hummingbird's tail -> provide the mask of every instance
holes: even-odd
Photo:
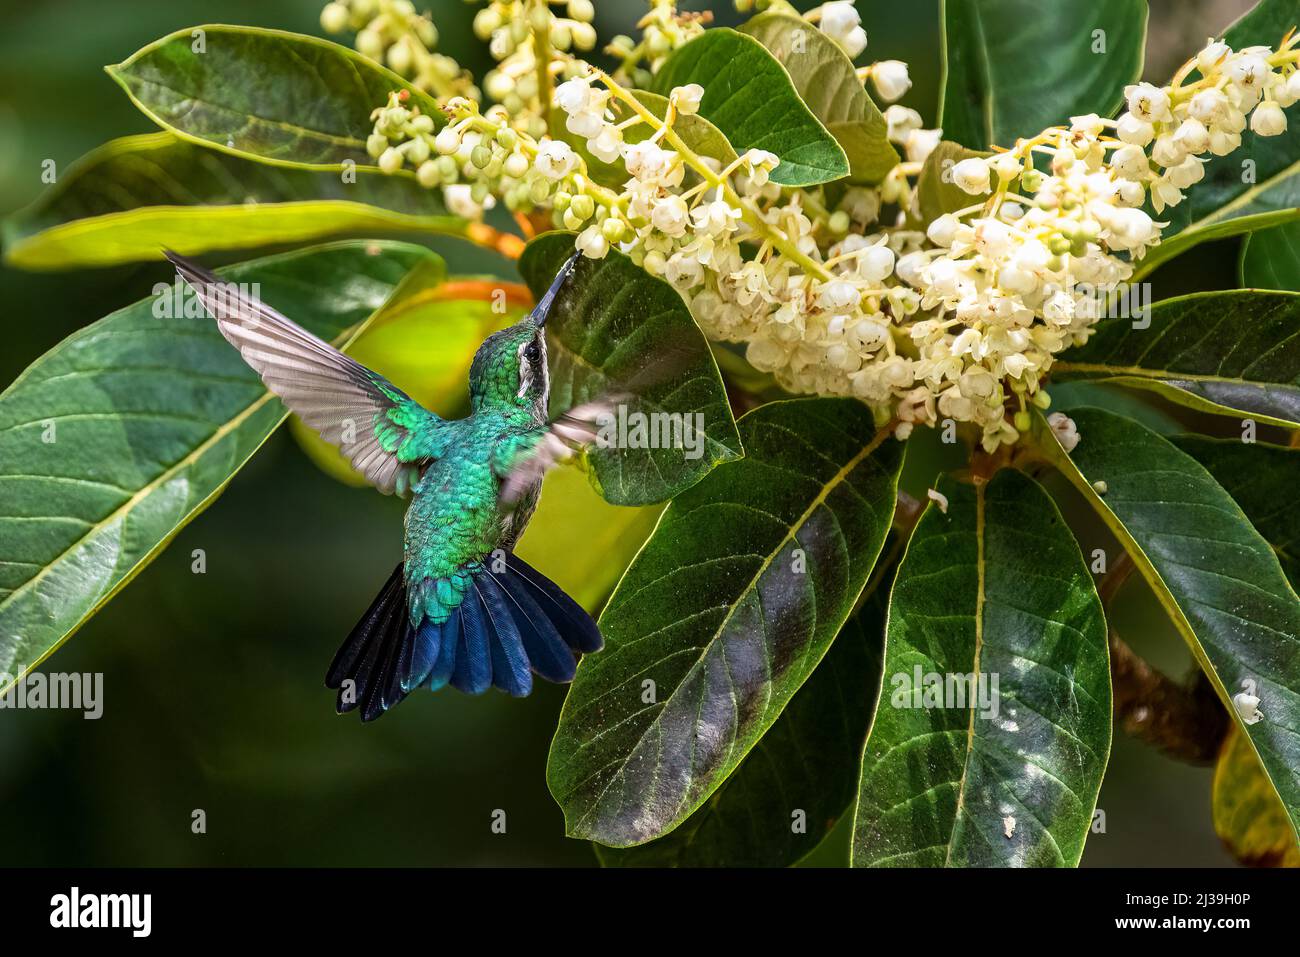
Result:
[[[506,553],[504,562],[473,566],[471,586],[445,621],[436,623],[426,618],[414,626],[410,619],[403,565],[399,564],[335,656],[326,677],[326,686],[339,691],[337,709],[341,714],[359,708],[363,722],[375,719],[421,685],[436,690],[448,684],[474,695],[493,685],[519,698],[532,690],[532,673],[559,684],[572,680],[576,669],[576,654],[598,651],[604,644],[598,628],[587,612],[555,584],[512,553]]]

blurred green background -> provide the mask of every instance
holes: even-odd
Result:
[[[336,715],[322,676],[335,649],[400,556],[402,503],[330,480],[303,456],[287,430],[280,430],[215,503],[116,599],[58,652],[47,669],[105,673],[105,716],[95,722],[61,711],[0,711],[0,865],[374,865],[595,864],[590,847],[564,838],[562,816],[544,787],[545,758],[565,689],[543,683],[528,700],[421,693],[372,727]],[[0,11],[0,216],[39,195],[41,161],[52,157],[60,169],[107,139],[153,129],[101,70],[174,29],[215,21],[319,33],[317,0],[48,1],[38,4],[3,0]],[[1089,839],[1084,865],[1222,865],[1230,862],[1210,826],[1210,770],[1181,766],[1117,734],[1101,802],[1108,830]],[[4,327],[0,382],[5,384],[70,332],[144,295],[171,271],[154,264],[44,275],[0,269]],[[864,59],[900,58],[911,63],[915,84],[905,101],[932,123],[938,85],[938,1],[904,4],[858,0],[871,41]],[[1149,76],[1166,78],[1179,61],[1250,5],[1246,0],[1153,1]],[[1156,275],[1157,294],[1234,285],[1235,242],[1208,245]],[[417,3],[434,11],[443,49],[481,76],[488,55],[468,30],[472,7],[457,0]],[[1131,643],[1157,665],[1182,676],[1191,661],[1178,639],[1150,618],[1138,594]],[[509,264],[464,245],[433,241],[454,272],[509,272]],[[597,26],[603,39],[631,29],[645,6],[636,0],[599,0]],[[833,864],[847,860],[842,827],[814,854],[813,863]],[[719,22],[735,22],[729,3],[683,5],[684,9],[714,9]],[[206,551],[207,574],[191,574],[192,549]],[[193,810],[206,811],[207,834],[191,833]],[[495,809],[507,811],[507,833],[490,832]]]

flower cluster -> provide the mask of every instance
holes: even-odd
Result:
[[[648,86],[650,79],[670,54],[702,33],[713,16],[708,12],[698,13],[680,12],[676,10],[675,0],[651,0],[651,10],[636,24],[643,34],[639,42],[625,35],[615,36],[605,51],[620,60],[620,65],[613,75],[617,81],[639,87]]]
[[[908,330],[918,350],[917,373],[937,398],[939,414],[981,424],[986,449],[1014,439],[1026,424],[1024,413],[1007,421],[1003,413],[1008,388],[1022,408],[1027,400],[1047,404],[1039,387],[1057,352],[1086,340],[1111,295],[1132,275],[1133,262],[1159,241],[1162,225],[1141,208],[1148,199],[1158,212],[1183,200],[1183,190],[1202,179],[1206,153],[1224,155],[1237,147],[1247,120],[1258,135],[1274,135],[1286,129],[1281,107],[1300,99],[1300,77],[1289,37],[1277,52],[1257,47],[1234,52],[1221,42],[1211,42],[1164,88],[1141,83],[1127,88],[1128,111],[1113,121],[1090,115],[1073,118],[1070,128],[1054,128],[990,156],[966,158],[952,166],[951,180],[971,196],[989,197],[967,210],[944,215],[928,224],[927,236],[934,246],[900,260],[896,274],[921,294],[921,309],[935,313]],[[1047,161],[1042,172],[1032,162],[1037,154]],[[1200,79],[1184,83],[1195,68]]]
[[[569,50],[590,51],[596,46],[597,36],[591,22],[594,17],[593,0],[567,0],[565,17],[555,15],[548,0],[491,0],[474,18],[473,27],[476,35],[487,42],[491,53],[499,64],[484,77],[484,90],[490,98],[505,109],[516,129],[538,138],[546,134],[551,94],[556,74],[563,71]]]
[[[695,84],[672,90],[663,116],[632,94],[627,81],[644,82],[670,51],[703,27],[677,14],[671,0],[652,0],[641,43],[616,43],[624,65],[611,77],[564,51],[592,45],[573,31],[589,19],[589,4],[568,3],[568,21],[554,16],[545,0],[493,1],[474,22],[501,61],[484,88],[497,103],[483,111],[467,96],[447,99],[442,129],[395,98],[377,112],[368,150],[386,172],[409,166],[427,187],[442,187],[452,212],[475,217],[499,197],[511,211],[548,213],[555,225],[575,232],[578,250],[597,259],[616,249],[676,288],[710,338],[743,344],[748,361],[791,392],[858,397],[903,439],[917,426],[953,419],[989,452],[1016,440],[1030,425],[1029,407],[1050,405],[1042,386],[1056,355],[1086,338],[1141,256],[1160,240],[1161,225],[1141,208],[1149,201],[1159,215],[1201,177],[1207,155],[1231,152],[1248,124],[1260,136],[1285,130],[1283,108],[1300,99],[1299,53],[1289,35],[1277,49],[1232,50],[1213,41],[1164,88],[1141,84],[1128,88],[1128,111],[1116,121],[1086,115],[987,155],[971,154],[944,173],[972,198],[972,205],[920,224],[916,181],[942,138],[912,108],[890,105],[883,115],[904,159],[876,186],[786,188],[771,179],[781,159],[761,150],[707,156],[680,117],[697,113],[704,90]],[[806,15],[852,56],[867,42],[852,2],[834,0]],[[910,86],[906,65],[886,59],[857,71],[883,101],[895,100]],[[740,7],[786,8],[782,1],[741,2]]]
[[[436,27],[428,17],[418,15],[410,0],[333,0],[322,9],[320,19],[322,27],[328,33],[356,32],[355,44],[358,51],[374,60],[385,63],[395,72],[410,79],[413,85],[440,97],[463,96],[478,99],[480,94],[471,77],[450,57],[433,52],[438,38]]]

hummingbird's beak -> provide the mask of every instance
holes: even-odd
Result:
[[[581,253],[575,252],[560,269],[556,277],[547,291],[531,312],[531,316],[538,328],[544,327],[556,298],[573,269]]]

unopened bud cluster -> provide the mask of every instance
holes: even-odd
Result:
[[[711,13],[677,12],[675,0],[651,0],[651,10],[636,24],[642,32],[640,41],[624,35],[615,36],[605,49],[608,54],[620,59],[620,65],[613,75],[616,81],[636,87],[647,87],[656,71],[673,52],[701,34],[712,18]]]
[[[409,79],[415,87],[441,97],[462,96],[478,99],[480,94],[471,77],[453,58],[433,52],[439,39],[436,27],[428,17],[419,15],[410,0],[333,0],[322,9],[320,19],[322,27],[327,33],[338,34],[350,31],[356,32],[355,45],[358,52],[387,66],[400,75]]]

